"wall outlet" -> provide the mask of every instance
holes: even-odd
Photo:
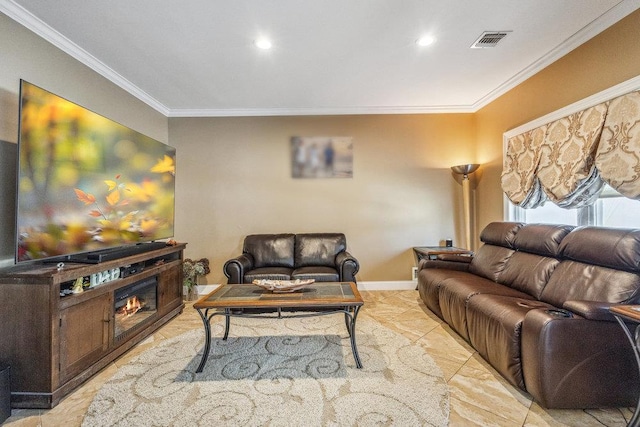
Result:
[[[412,269],[411,276],[413,281],[417,281],[418,279],[417,275],[418,271],[418,268],[416,267],[412,267]]]

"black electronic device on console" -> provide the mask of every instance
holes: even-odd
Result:
[[[141,272],[144,270],[145,264],[144,262],[138,262],[140,263],[131,264],[121,267],[120,274],[122,278],[130,276]]]
[[[72,262],[95,264],[139,254],[154,250],[160,249],[166,247],[166,242],[158,241],[154,242],[141,243],[133,245],[117,247],[91,252],[72,255],[68,257],[67,261]]]

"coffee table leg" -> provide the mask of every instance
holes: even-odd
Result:
[[[350,323],[351,315],[348,313],[350,313],[350,309],[349,307],[345,307],[344,310],[345,310],[344,317],[346,328],[349,334],[350,337],[351,335],[351,327]]]
[[[204,314],[201,309],[197,309],[197,310],[203,321],[205,333],[205,346],[203,352],[202,358],[198,367],[196,370],[196,373],[201,373],[205,365],[209,354],[210,348],[211,337],[210,324],[210,319],[208,316],[208,310],[206,310]]]
[[[345,316],[350,316],[350,321],[348,327],[350,338],[352,350],[357,369],[362,369],[362,365],[357,349],[355,333],[355,329],[357,316],[360,308],[358,305],[353,308],[353,313],[349,314],[345,313]]]
[[[230,318],[231,310],[229,309],[225,309],[225,330],[223,338],[223,340],[227,340],[230,327]]]

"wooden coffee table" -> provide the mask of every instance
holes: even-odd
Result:
[[[307,286],[300,290],[288,293],[275,293],[251,284],[232,284],[222,285],[208,295],[203,297],[193,304],[203,321],[205,332],[205,344],[201,361],[195,372],[202,372],[209,354],[211,341],[210,319],[217,315],[225,315],[225,328],[223,340],[227,339],[229,331],[231,317],[274,318],[284,318],[307,317],[340,313],[344,314],[346,327],[350,337],[352,351],[357,369],[362,367],[356,345],[355,330],[357,314],[364,303],[355,283],[351,282],[318,282]],[[254,309],[265,310],[265,313],[246,311],[243,309]],[[305,310],[297,313],[296,310]]]

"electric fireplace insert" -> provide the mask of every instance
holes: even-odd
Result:
[[[115,340],[121,340],[141,326],[157,314],[157,277],[154,276],[120,289],[115,292],[114,301],[115,325],[114,336]]]

